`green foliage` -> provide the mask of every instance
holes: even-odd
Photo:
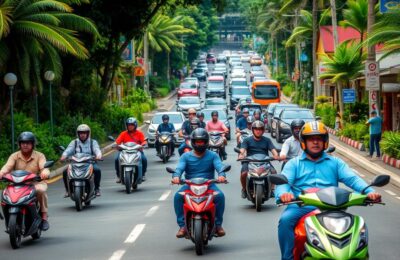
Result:
[[[327,103],[320,103],[316,105],[315,114],[316,116],[320,116],[323,123],[329,127],[332,128],[334,128],[335,124],[336,112],[336,110],[331,104]]]
[[[169,87],[165,87],[161,88],[157,88],[156,91],[158,97],[164,97],[168,95],[170,91]]]
[[[294,87],[292,83],[290,84],[288,84],[283,87],[282,92],[283,92],[285,96],[290,97],[291,97],[293,92],[294,92]]]
[[[346,123],[343,128],[339,131],[339,135],[342,136],[344,136],[357,141],[364,142],[366,137],[368,136],[368,126],[363,123],[353,123],[355,124],[350,123]]]
[[[353,123],[358,122],[364,122],[367,120],[369,109],[368,103],[364,102],[357,102],[355,103],[346,105],[343,115],[343,119],[344,121]]]
[[[316,101],[321,104],[324,103],[330,102],[329,101],[329,97],[322,95],[317,97],[316,96]]]
[[[383,133],[382,140],[380,143],[382,151],[386,154],[390,156],[395,158],[400,159],[400,132],[395,132],[387,131]]]

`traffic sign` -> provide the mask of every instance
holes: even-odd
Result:
[[[380,12],[383,13],[389,12],[400,9],[400,0],[380,0]]]
[[[379,65],[377,62],[373,62],[367,61],[365,67],[366,88],[366,90],[379,90],[380,82],[379,76],[380,78],[379,71]]]
[[[134,76],[145,76],[145,72],[144,68],[140,66],[136,66],[135,68],[134,66]]]
[[[343,103],[355,103],[355,90],[353,89],[344,89],[342,90],[343,96],[342,94],[343,98]]]
[[[374,90],[373,91],[369,91],[369,110],[370,112],[375,111],[377,111],[379,114],[378,103],[378,92]]]

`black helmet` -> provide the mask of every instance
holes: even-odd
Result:
[[[196,113],[196,116],[199,117],[197,118],[204,117],[204,113],[200,111]]]
[[[257,114],[261,115],[261,113],[260,109],[255,109],[253,113],[253,117],[256,113]]]
[[[299,134],[301,129],[304,125],[305,124],[304,120],[298,119],[296,119],[292,121],[290,125],[291,129],[291,131],[293,135],[296,139],[299,139]],[[295,131],[294,128],[301,128],[297,131]]]
[[[216,116],[214,115],[218,116],[218,111],[212,111],[211,116]]]
[[[162,116],[162,121],[169,120],[169,116],[165,114]]]
[[[203,152],[208,148],[209,142],[209,135],[207,131],[203,128],[196,128],[191,134],[191,145],[196,152]],[[204,145],[196,145],[195,141],[197,140],[203,140],[205,141]]]
[[[136,119],[136,118],[132,117],[129,117],[126,121],[125,123],[127,128],[128,124],[132,124],[136,127],[134,128],[137,129],[138,123]]]
[[[255,128],[265,128],[265,126],[263,122],[259,120],[255,121],[252,123],[252,130]]]
[[[243,107],[242,113],[249,113],[249,110],[246,106],[244,109]]]
[[[36,142],[36,140],[35,135],[31,132],[25,131],[27,132],[22,132],[19,136],[17,140],[19,144],[22,142],[32,142],[33,146],[35,146]]]
[[[193,131],[194,130],[200,127],[201,122],[200,121],[197,117],[195,118],[193,118],[190,122],[190,127]]]
[[[253,116],[248,116],[246,120],[247,124],[252,124],[255,120]]]

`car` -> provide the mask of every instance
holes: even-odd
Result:
[[[260,66],[252,66],[250,69],[251,73],[253,71],[264,71],[264,69]]]
[[[203,69],[208,77],[209,71],[207,64],[201,63],[203,64],[198,64],[196,68]]]
[[[227,57],[231,55],[231,51],[229,50],[225,50],[221,53]]]
[[[262,81],[270,80],[270,79],[264,76],[257,76],[253,78],[253,82],[257,82]]]
[[[226,67],[215,67],[214,70],[214,72],[218,72],[223,73],[225,78],[227,78],[227,74]]]
[[[277,120],[274,118],[278,117],[281,111],[286,108],[298,108],[298,105],[296,104],[283,104],[281,103],[274,106],[272,118],[270,122],[270,129],[271,137],[275,138],[276,129],[277,125]]]
[[[225,78],[221,76],[212,76],[208,78],[208,80],[205,97],[207,98],[210,97],[218,97],[225,98],[226,94],[225,83]]]
[[[258,56],[253,56],[250,60],[250,65],[253,66],[261,66],[262,64],[262,59]]]
[[[250,57],[251,59],[250,55],[242,55],[241,58],[241,62],[244,63],[249,63],[250,61]]]
[[[184,82],[188,82],[192,83],[196,85],[196,87],[200,87],[200,85],[199,80],[195,77],[187,77],[182,81]]]
[[[304,120],[306,122],[315,121],[316,119],[310,109],[300,108],[285,108],[280,112],[279,116],[274,118],[277,122],[275,130],[275,134],[276,140],[279,143],[283,143],[284,139],[288,138],[292,135],[290,125],[293,120],[298,119]]]
[[[220,76],[224,78],[224,80],[226,75],[223,71],[219,70],[215,70],[213,71],[212,71],[210,76]]]
[[[233,110],[234,110],[238,103],[240,99],[244,98],[251,97],[251,93],[249,88],[247,87],[249,86],[237,86],[233,85],[229,94],[230,96],[230,109]]]
[[[266,130],[270,132],[271,130],[271,125],[272,119],[274,112],[275,106],[281,103],[270,103],[268,106],[267,110],[264,116],[264,117],[268,118],[267,119],[266,123],[267,122],[265,126]]]
[[[262,108],[260,104],[254,103],[250,103],[250,104],[246,102],[247,103],[241,104],[239,106],[239,111],[236,111],[235,116],[236,114],[236,122],[238,119],[238,117],[242,112],[244,108],[248,108],[249,110],[249,115],[252,115],[256,109],[262,111]]]
[[[238,70],[233,70],[230,75],[231,80],[233,78],[244,78],[246,77],[246,73],[242,70],[240,69],[236,69]]]
[[[246,53],[250,56],[252,56],[256,54],[255,51],[250,51],[250,50]]]
[[[231,62],[230,65],[232,71],[234,67],[241,67],[243,70],[243,63],[242,65],[241,61],[235,61],[235,60]]]
[[[206,70],[204,70],[200,68],[196,68],[192,71],[191,76],[191,77],[195,77],[200,81],[206,81],[207,77],[207,75],[205,71]]]
[[[247,80],[244,76],[243,78],[231,78],[229,84],[229,90],[231,93],[231,88],[234,87],[249,87],[248,82],[247,84]]]
[[[191,82],[182,82],[179,86],[177,93],[177,95],[178,99],[184,96],[200,96],[200,91],[196,84]]]
[[[228,113],[228,106],[226,100],[222,98],[207,98],[204,103],[204,109],[209,109],[222,110]]]
[[[176,101],[176,109],[178,112],[182,112],[185,116],[186,117],[188,117],[188,109],[193,108],[194,108],[197,110],[201,110],[202,108],[202,103],[203,103],[199,97],[197,96],[185,96]]]
[[[204,114],[204,122],[208,122],[208,121],[212,120],[211,114],[213,111],[217,111],[218,113],[218,117],[223,123],[224,121],[225,126],[228,128],[229,132],[226,137],[227,137],[227,140],[231,140],[231,128],[229,120],[232,119],[232,116],[228,116],[226,112],[224,110],[208,109],[203,109],[202,111]]]
[[[217,62],[222,62],[226,63],[227,62],[227,58],[226,55],[222,54],[219,54],[217,57]]]
[[[179,132],[183,123],[185,120],[185,116],[180,112],[173,112],[169,111],[167,112],[158,112],[152,116],[154,117],[150,120],[144,122],[149,125],[148,127],[147,134],[148,142],[149,146],[153,147],[155,143],[155,139],[156,131],[158,127],[162,122],[162,116],[166,114],[170,117],[169,122],[173,124],[176,131],[177,132]],[[176,140],[176,144],[180,145],[183,141],[184,143],[184,138],[178,137],[177,135]]]
[[[214,54],[212,53],[208,53],[210,54],[207,54],[206,58],[206,62],[209,63],[216,63],[216,58]]]
[[[265,77],[265,73],[262,71],[251,71],[250,76],[250,81],[253,82],[255,76],[256,77]]]

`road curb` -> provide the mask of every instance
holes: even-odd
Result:
[[[365,147],[364,144],[357,141],[356,141],[344,136],[340,136],[339,139],[341,141],[347,144],[348,145],[353,146],[351,147],[358,149],[356,150],[365,151]]]

